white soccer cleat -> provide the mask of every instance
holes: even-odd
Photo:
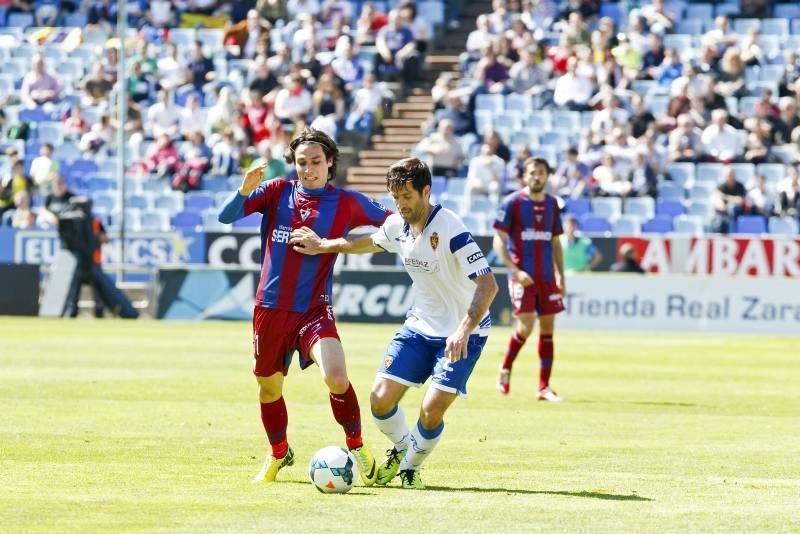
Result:
[[[548,386],[538,392],[537,396],[537,400],[544,401],[553,402],[558,403],[563,401],[563,398],[558,395]]]

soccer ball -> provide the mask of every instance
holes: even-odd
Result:
[[[352,488],[357,469],[353,457],[346,449],[336,446],[329,446],[321,449],[315,454],[310,463],[309,468],[310,477],[313,483],[320,492],[327,493],[346,493]]]

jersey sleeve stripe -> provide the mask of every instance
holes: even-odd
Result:
[[[486,267],[488,268],[481,269],[469,275],[469,278],[472,279],[492,272],[492,268]]]
[[[469,232],[464,232],[453,237],[450,241],[450,250],[453,254],[470,243],[474,243],[474,240]]]

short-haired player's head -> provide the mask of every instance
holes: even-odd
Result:
[[[417,158],[407,158],[397,162],[390,167],[386,175],[387,188],[390,192],[401,216],[407,224],[414,224],[425,215],[429,202],[432,179],[430,170],[426,164]]]
[[[324,132],[307,126],[289,144],[284,155],[286,163],[294,165],[301,183],[304,187],[315,188],[320,187],[336,177],[337,166],[339,159],[339,151],[338,146],[334,140]]]
[[[547,184],[551,171],[550,165],[546,159],[539,157],[531,157],[524,162],[524,168],[523,177],[525,185],[528,187],[531,193],[539,193],[543,192]]]

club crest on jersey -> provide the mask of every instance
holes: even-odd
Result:
[[[542,215],[537,214],[536,216],[535,214],[535,218],[537,222],[537,223],[541,222],[543,217]]]
[[[311,215],[311,209],[309,208],[302,208],[298,211],[300,212],[301,220],[304,221]]]
[[[430,237],[430,242],[431,246],[434,251],[436,250],[439,244],[439,238],[438,233],[434,232],[433,232]]]
[[[389,356],[387,356],[384,361],[384,368],[388,369],[391,366],[393,362],[393,357]]]

